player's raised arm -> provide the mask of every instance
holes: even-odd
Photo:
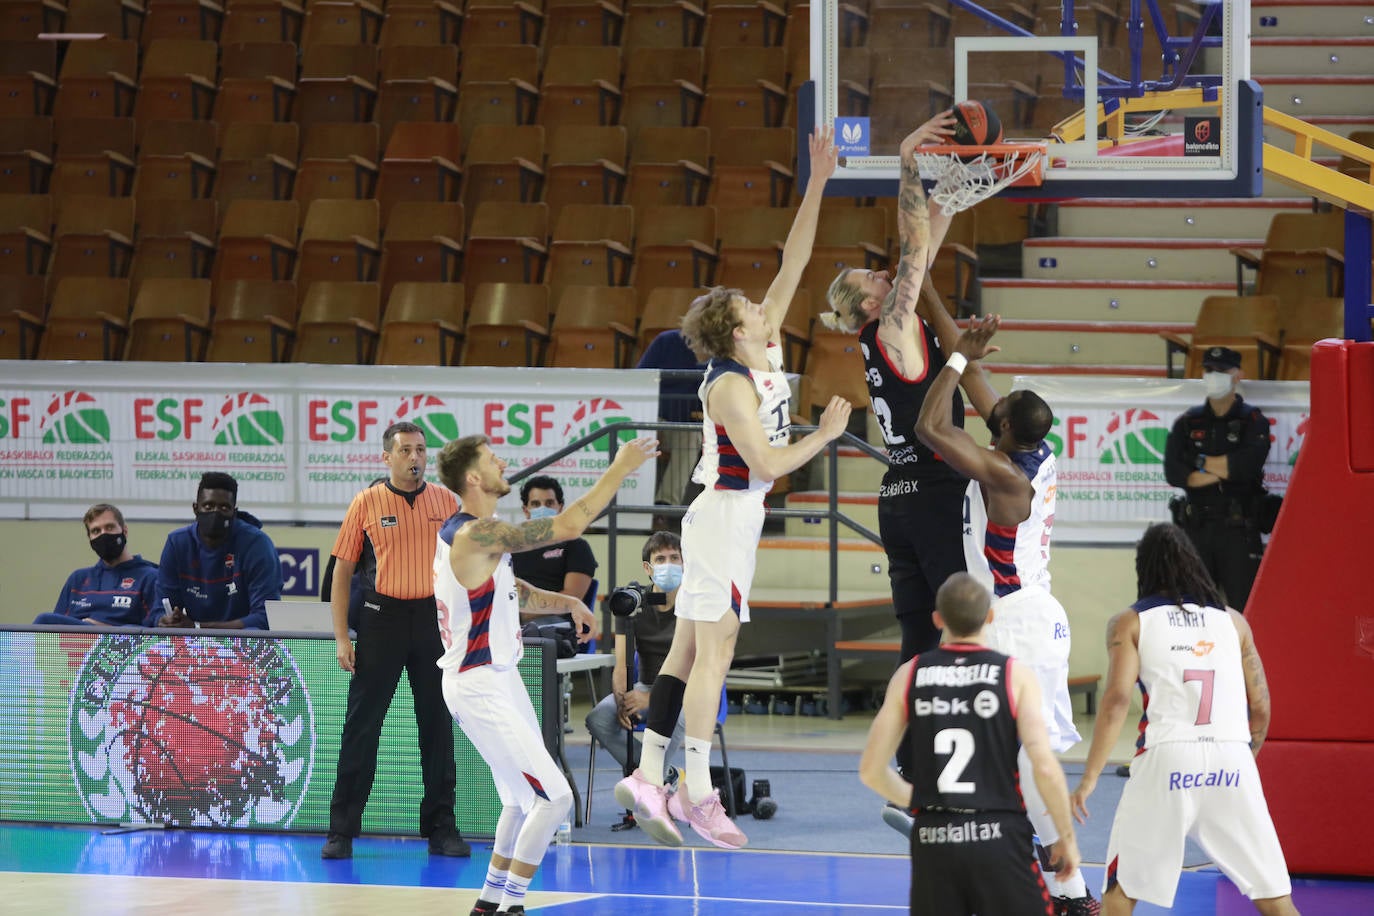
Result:
[[[1027,480],[1015,467],[993,451],[980,447],[969,433],[954,424],[952,417],[953,397],[967,363],[979,359],[998,349],[989,343],[998,326],[998,316],[992,316],[986,319],[971,318],[969,326],[958,338],[954,352],[931,386],[922,405],[916,428],[917,436],[950,466],[965,476],[993,486],[1004,480],[1009,487],[1026,486]]]
[[[954,354],[960,332],[957,324],[946,308],[935,286],[932,276],[928,272],[923,280],[922,292],[917,305],[917,314],[930,324],[936,335],[942,351],[949,354]],[[973,406],[985,421],[989,418],[1000,396],[988,381],[981,362],[975,360],[970,362],[961,377],[960,384]],[[932,222],[937,218],[933,215]]]
[[[948,218],[941,216],[939,223],[933,228],[929,203],[921,183],[918,166],[912,154],[917,146],[941,140],[950,133],[954,122],[952,114],[946,111],[925,122],[902,140],[898,151],[900,179],[898,199],[899,261],[891,292],[880,313],[880,322],[905,326],[911,323],[921,288],[931,257],[933,229],[938,230],[940,240],[948,228]]]
[[[579,537],[615,496],[622,482],[649,459],[658,456],[657,440],[642,436],[622,445],[617,452],[615,459],[592,488],[552,518],[531,519],[517,525],[490,517],[476,519],[464,525],[454,536],[455,554],[478,552],[492,556],[530,550]]]
[[[780,339],[780,328],[813,249],[824,186],[835,170],[838,156],[833,141],[833,127],[813,131],[809,138],[810,172],[806,189],[784,246],[779,270],[765,295],[763,304],[771,331],[770,340],[776,344]]]

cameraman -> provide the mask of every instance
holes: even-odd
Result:
[[[1201,556],[1206,567],[1231,607],[1243,612],[1262,556],[1260,511],[1263,494],[1263,468],[1270,449],[1269,421],[1258,408],[1246,403],[1236,391],[1241,374],[1241,355],[1233,349],[1218,346],[1207,349],[1203,358],[1203,379],[1207,397],[1205,403],[1188,409],[1175,421],[1165,444],[1165,477],[1171,485],[1185,489],[1185,496],[1169,503],[1175,522],[1185,530]]]
[[[675,628],[674,606],[683,570],[683,563],[679,536],[668,531],[655,531],[647,540],[642,551],[644,570],[652,579],[652,585],[645,591],[641,605],[631,616],[615,616],[613,693],[603,698],[585,719],[586,728],[617,760],[626,774],[638,766],[639,750],[635,745],[632,761],[627,759],[628,745],[627,736],[637,720],[641,722],[649,706],[650,689],[669,651]],[[638,657],[638,673],[633,689],[628,689],[627,660],[629,652],[627,633],[632,638],[634,651]],[[681,713],[670,740],[669,755],[681,746],[685,733],[685,721]]]

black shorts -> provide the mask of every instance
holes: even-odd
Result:
[[[915,614],[926,618],[934,608],[936,591],[951,574],[967,571],[964,547],[964,501],[969,481],[961,477],[951,476],[915,481],[915,491],[879,497],[878,508],[879,533],[889,560],[889,575],[897,617]]]
[[[1053,915],[1054,907],[1033,847],[1033,829],[1024,813],[1000,812],[961,814],[924,812],[916,817],[911,838],[911,870],[910,913],[916,916],[1024,916],[1039,914]]]

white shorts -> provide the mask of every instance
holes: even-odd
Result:
[[[718,621],[728,612],[734,612],[742,623],[749,621],[748,598],[755,570],[757,550],[764,519],[763,491],[724,491],[708,489],[695,498],[684,518],[681,538],[684,570],[674,609],[677,618],[708,622]]]
[[[1115,815],[1108,846],[1105,891],[1115,881],[1128,897],[1167,908],[1172,906],[1183,861],[1185,836],[1195,840],[1242,893],[1254,900],[1290,895],[1291,887],[1286,864],[1267,806],[1249,745],[1233,742],[1168,742],[1156,746],[1135,757]]]
[[[1052,749],[1058,754],[1082,740],[1073,721],[1073,712],[1068,687],[1068,679],[1071,638],[1067,616],[1061,604],[1045,588],[1027,587],[992,601],[993,620],[983,632],[989,647],[1015,658],[1034,672],[1041,690],[1043,711]]]
[[[517,669],[496,670],[488,665],[461,672],[445,670],[442,679],[443,696],[450,712],[491,770],[493,781],[504,806],[518,806],[527,813],[538,796],[558,803],[571,800],[571,789],[563,773],[546,748],[529,695]]]

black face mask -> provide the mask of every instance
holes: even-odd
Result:
[[[89,541],[92,550],[105,562],[112,563],[122,554],[127,542],[125,533],[107,533],[99,535]]]
[[[197,530],[198,534],[202,540],[218,541],[228,534],[234,518],[225,516],[218,512],[200,512],[196,514]]]

